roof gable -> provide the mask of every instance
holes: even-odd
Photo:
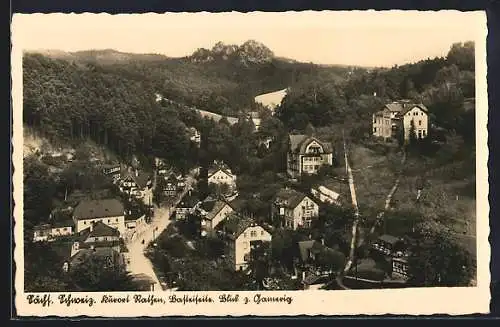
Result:
[[[306,198],[308,198],[304,193],[291,189],[284,188],[284,189],[279,190],[275,197],[275,202],[276,202],[280,205],[293,209],[294,209]]]
[[[115,236],[119,236],[120,234],[118,230],[109,226],[104,223],[100,221],[97,222],[93,224],[92,230],[88,236],[89,237],[96,237]]]

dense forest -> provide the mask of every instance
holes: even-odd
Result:
[[[284,99],[277,111],[279,117],[289,129],[304,130],[309,123],[316,127],[333,126],[341,126],[349,131],[354,140],[371,136],[371,114],[390,100],[409,99],[425,104],[429,108],[431,121],[437,126],[460,133],[468,141],[474,141],[474,112],[464,110],[464,99],[475,97],[475,75],[474,42],[454,43],[445,58],[428,59],[388,69],[384,68],[367,70],[361,69],[351,71],[348,78],[339,81],[316,74],[313,78],[296,83]]]

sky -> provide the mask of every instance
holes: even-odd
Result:
[[[379,12],[373,11],[315,12],[311,11],[301,12],[271,13],[258,12],[250,13],[183,13],[119,15],[101,14],[14,14],[12,28],[13,42],[18,42],[24,50],[39,50],[44,49],[70,51],[97,49],[113,49],[124,52],[141,53],[158,53],[173,57],[189,56],[197,48],[211,48],[218,40],[228,44],[240,44],[250,39],[263,43],[278,56],[318,64],[338,64],[377,67],[388,67],[439,56],[445,56],[452,44],[485,37],[485,14],[480,12],[439,11],[435,12],[403,11],[394,11]]]

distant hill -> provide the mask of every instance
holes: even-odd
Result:
[[[68,52],[53,50],[38,50],[26,52],[26,56],[40,55],[53,60],[63,60],[86,69],[119,76],[134,81],[147,84],[151,95],[158,93],[169,99],[215,113],[231,116],[237,116],[242,112],[253,110],[256,105],[254,98],[259,95],[283,89],[302,80],[312,79],[317,74],[327,75],[333,78],[344,78],[348,69],[344,67],[324,67],[308,63],[301,63],[291,59],[276,57],[271,49],[256,41],[250,40],[240,45],[228,45],[218,41],[211,49],[196,49],[191,56],[179,58],[168,57],[160,54],[143,54],[127,53],[109,49]]]
[[[52,50],[34,50],[26,51],[27,54],[40,54],[51,58],[83,62],[90,62],[100,64],[109,64],[124,63],[136,61],[159,61],[168,59],[167,56],[159,54],[141,54],[121,52],[113,49],[93,50],[89,50],[73,52],[67,52],[59,50]]]

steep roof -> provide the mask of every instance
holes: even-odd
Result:
[[[124,207],[121,201],[117,199],[102,199],[100,200],[84,200],[79,203],[76,207],[73,214],[74,219],[79,220],[106,217],[120,216],[124,215]]]
[[[249,227],[256,224],[253,219],[235,214],[233,215],[229,215],[224,225],[224,228],[227,234],[228,238],[235,240]]]
[[[225,163],[221,162],[215,162],[208,170],[208,177],[210,177],[216,173],[216,172],[221,171],[227,174],[228,175],[233,176],[233,174],[230,168]]]
[[[283,188],[278,191],[275,197],[275,202],[277,202],[281,205],[292,209],[296,208],[297,206],[306,196],[304,193],[291,189]]]
[[[399,115],[403,115],[410,110],[416,107],[421,108],[424,112],[428,112],[428,110],[423,104],[419,103],[414,103],[408,100],[401,100],[399,101],[395,101],[391,103],[386,104],[384,108],[386,108],[393,112],[397,113]]]
[[[213,205],[211,210],[208,213],[204,219],[208,220],[212,220],[225,206],[229,206],[229,204],[223,201],[217,200]]]
[[[118,230],[109,226],[101,221],[97,221],[99,222],[94,223],[92,230],[89,235],[89,237],[96,237],[115,236],[119,236],[120,234]]]
[[[293,152],[297,152],[301,153],[305,152],[306,147],[312,142],[315,141],[322,146],[324,151],[327,153],[331,153],[333,148],[332,149],[332,145],[328,142],[324,142],[313,136],[304,135],[302,134],[295,135],[291,134],[293,135],[289,135],[290,146],[290,150]]]
[[[189,194],[189,192],[185,194],[179,202],[176,207],[179,208],[193,208],[196,204],[200,202],[200,200],[198,196],[193,194]]]

